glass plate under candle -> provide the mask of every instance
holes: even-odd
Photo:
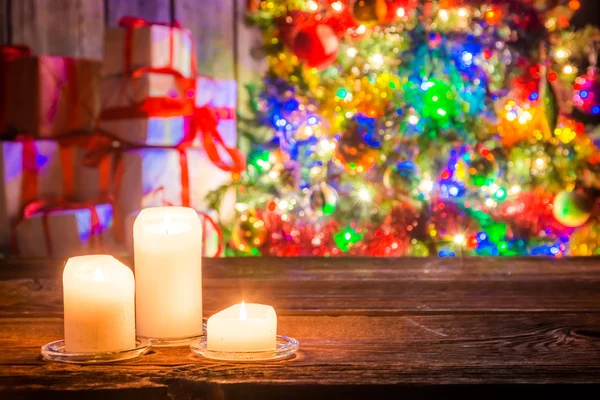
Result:
[[[197,341],[193,342],[190,346],[191,351],[212,360],[240,362],[253,362],[270,361],[283,359],[288,357],[295,353],[299,348],[299,343],[296,339],[284,336],[277,335],[276,340],[276,348],[272,350],[248,352],[233,352],[209,350],[207,347],[207,339],[205,334]]]
[[[187,346],[191,343],[199,339],[203,336],[201,335],[196,336],[179,338],[162,338],[140,337],[150,341],[153,347],[170,347]],[[205,330],[206,329],[204,324],[203,326]]]
[[[42,346],[41,353],[44,359],[52,361],[77,364],[91,364],[108,363],[132,359],[144,354],[150,350],[151,344],[149,340],[141,338],[136,338],[136,347],[131,349],[115,351],[91,353],[67,353],[65,350],[65,340],[55,341]]]

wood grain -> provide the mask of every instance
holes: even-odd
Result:
[[[0,46],[10,44],[10,34],[11,36],[10,27],[10,0],[0,0]]]
[[[170,13],[170,0],[129,0],[125,1],[121,0],[105,0],[106,4],[107,14],[106,18],[108,25],[112,27],[118,26],[118,20],[124,16],[132,16],[146,19],[146,20],[154,22],[170,22],[171,18]]]
[[[83,58],[98,59],[102,57],[104,21],[104,7],[103,0],[21,0],[12,2],[12,38],[14,43],[29,45],[35,54],[57,55]]]
[[[174,4],[175,18],[192,31],[195,43],[199,73],[218,79],[234,79],[234,17],[233,8],[234,0],[176,0]]]
[[[156,349],[141,358],[110,366],[75,366],[44,362],[39,355],[39,346],[62,337],[62,292],[60,276],[63,263],[5,259],[0,265],[0,390],[11,396],[29,395],[39,397],[72,395],[120,398],[191,398],[214,399],[325,398],[329,399],[370,398],[375,394],[396,398],[403,396],[419,398],[504,398],[522,390],[523,385],[547,384],[547,394],[556,394],[562,384],[600,384],[600,263],[595,258],[562,260],[473,258],[455,259],[313,259],[239,258],[204,260],[205,317],[243,298],[274,305],[278,313],[278,331],[301,340],[301,351],[293,358],[276,363],[232,364],[209,361],[191,354],[187,348]],[[568,386],[570,395],[590,390],[584,386]]]

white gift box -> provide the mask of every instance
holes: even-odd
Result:
[[[192,73],[192,63],[193,51],[191,35],[189,30],[159,25],[152,25],[133,29],[131,45],[131,66],[133,70],[144,67],[160,68],[171,67],[186,77],[190,77]],[[106,28],[104,39],[104,56],[103,75],[108,76],[124,74],[131,72],[125,70],[125,52],[127,27]],[[171,50],[171,34],[173,47],[172,49],[173,63],[169,66]]]
[[[177,116],[173,117],[156,117],[108,120],[100,120],[98,124],[99,128],[109,133],[122,141],[143,146],[176,146],[182,142],[191,128],[191,118],[188,116]]]
[[[102,78],[100,86],[101,92],[102,106],[103,110],[115,108],[129,107],[141,104],[149,98],[171,98],[169,99],[186,98],[194,93],[192,92],[188,93],[185,88],[180,86],[179,82],[174,75],[155,73],[148,73],[136,78],[126,75],[122,75]]]
[[[32,142],[35,149],[35,165],[28,168],[37,170],[35,192],[31,198],[24,198],[22,188],[24,176],[23,154],[24,144],[20,142],[1,141],[0,164],[0,208],[0,246],[6,247],[10,244],[13,224],[20,214],[24,206],[29,202],[41,197],[54,197],[62,195],[60,156],[58,156],[59,146],[53,141],[40,140]]]
[[[58,210],[49,212],[45,217],[43,213],[37,213],[19,223],[16,227],[16,235],[19,254],[24,257],[49,257],[64,258],[79,255],[110,252],[114,247],[114,239],[112,233],[113,210],[111,204],[102,204],[94,206],[98,216],[99,224],[94,234],[92,224],[92,211],[88,208]],[[46,240],[44,225],[44,218],[47,218],[47,228],[48,238],[52,247],[52,252],[49,251]]]
[[[89,167],[82,164],[86,152],[85,148],[74,146],[62,147],[54,140],[36,140],[28,143],[33,147],[35,161],[33,165],[24,165],[24,150],[26,145],[20,141],[0,141],[0,208],[0,247],[7,247],[11,240],[12,230],[12,225],[19,218],[24,206],[35,200],[51,197],[65,197],[65,162],[71,163],[70,167],[73,172],[71,185],[73,191],[69,200],[84,201],[95,199],[101,194],[101,174],[109,174],[103,178],[108,181],[108,185],[105,189],[110,191],[111,179],[112,157],[107,157],[99,166]],[[26,178],[25,166],[33,176],[31,194],[23,191]],[[64,157],[64,150],[68,150],[68,157]]]
[[[213,257],[217,254],[219,246],[219,235],[208,219],[203,213],[199,213],[199,216],[202,222],[202,233],[203,237],[202,241],[203,249],[203,255],[206,257]],[[124,238],[126,249],[129,254],[133,254],[133,229],[134,223],[140,211],[139,210],[127,215],[125,220],[124,229],[125,231]],[[217,222],[218,218],[217,212],[213,210],[208,210],[204,212],[214,221]]]
[[[175,149],[138,149],[125,151],[122,156],[121,176],[119,186],[116,190],[117,204],[122,215],[126,216],[137,210],[149,207],[168,205],[182,205],[182,177],[180,152]],[[202,149],[186,149],[185,158],[188,169],[189,177],[190,205],[196,209],[203,209],[203,202],[202,193],[198,188],[203,179],[207,179],[208,175],[201,170],[205,166]]]
[[[234,80],[213,80],[206,78],[198,78],[196,82],[196,107],[208,106],[216,110],[218,115],[221,114],[233,113],[232,119],[228,119],[220,118],[217,129],[222,137],[225,144],[229,147],[236,147],[237,143],[237,129],[235,115],[237,104],[237,82]],[[231,173],[222,170],[216,167],[209,159],[205,152],[202,159],[202,165],[201,170],[204,171],[204,178],[196,187],[198,197],[204,199],[208,193],[222,186],[231,182]],[[235,206],[236,198],[235,191],[228,191],[228,192],[219,208],[219,215],[222,222],[231,219],[235,214]],[[224,160],[229,160],[229,156],[221,149],[220,154]],[[204,208],[209,208],[207,204],[203,203]],[[220,114],[218,110],[227,111]]]

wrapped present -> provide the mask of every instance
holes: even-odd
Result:
[[[41,138],[52,138],[75,132],[92,131],[100,109],[99,86],[101,62],[86,60],[79,60],[55,56],[20,56],[9,59],[0,59],[0,133],[12,132],[29,134]]]
[[[202,241],[203,249],[203,255],[206,257],[217,257],[221,255],[223,246],[222,232],[216,223],[218,216],[216,211],[212,210],[198,213],[202,223],[202,233],[203,237]],[[139,213],[139,210],[130,214],[126,217],[124,229],[125,229],[124,239],[126,248],[129,253],[133,255],[133,228],[135,220]]]
[[[217,122],[215,133],[220,137],[209,136],[203,136],[203,155],[199,169],[204,175],[197,178],[201,181],[194,186],[195,197],[205,199],[207,194],[223,185],[230,183],[232,178],[232,173],[240,173],[245,167],[245,161],[236,146],[237,142],[236,112],[237,96],[237,83],[233,80],[215,80],[204,78],[198,78],[196,82],[196,106],[199,110],[206,109],[213,113]],[[236,200],[235,190],[229,190],[219,209],[220,218],[223,222],[232,218],[235,214],[234,208]],[[203,205],[208,208],[208,203]],[[202,131],[202,125],[198,128]]]
[[[115,177],[116,197],[120,215],[126,216],[137,210],[149,207],[165,205],[165,204],[186,206],[198,209],[203,209],[203,199],[198,197],[199,193],[195,187],[200,184],[202,176],[206,177],[202,171],[202,151],[198,149],[146,149],[134,149],[123,152]]]
[[[115,118],[132,114],[129,110],[140,110],[145,115],[157,114],[165,108],[173,107],[173,102],[190,102],[195,93],[192,79],[181,79],[173,74],[157,73],[147,73],[135,77],[127,75],[122,75],[103,78],[100,83],[102,103],[102,108],[106,115],[117,114]],[[118,112],[110,110],[118,110]]]
[[[25,205],[41,197],[62,196],[62,185],[56,183],[61,181],[61,168],[58,143],[51,141],[36,141],[29,139],[18,141],[1,141],[0,166],[1,171],[0,194],[0,245],[5,248],[10,244],[13,222],[17,219]]]
[[[171,117],[157,117],[133,118],[106,120],[100,120],[97,125],[101,130],[109,134],[116,139],[138,146],[177,146],[192,134],[192,118],[189,116],[175,116]]]
[[[113,210],[111,204],[101,204],[78,207],[71,205],[67,207],[35,212],[22,220],[16,225],[15,232],[19,254],[24,257],[52,257],[61,258],[96,253],[109,253],[114,249],[115,243],[112,233]]]
[[[6,247],[10,242],[13,223],[18,219],[26,205],[43,198],[62,198],[78,201],[87,201],[98,198],[109,193],[111,189],[112,179],[111,175],[112,163],[112,157],[105,157],[97,166],[85,166],[83,160],[87,149],[79,143],[62,143],[52,140],[36,140],[26,137],[22,137],[17,140],[11,141],[0,141],[0,168],[1,172],[0,191],[0,246]]]
[[[193,76],[195,72],[193,66],[194,61],[193,43],[190,31],[176,26],[154,23],[131,17],[123,17],[120,22],[120,27],[105,29],[104,50],[104,63],[103,76],[129,74],[140,69],[150,69],[154,70],[171,69],[186,77]]]

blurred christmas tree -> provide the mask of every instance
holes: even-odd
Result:
[[[240,132],[252,143],[246,171],[232,184],[238,188],[237,219],[230,232],[231,251],[240,254],[300,255],[449,256],[469,254],[484,255],[600,255],[600,214],[597,200],[600,187],[600,134],[595,128],[600,114],[600,81],[595,65],[600,35],[596,28],[571,29],[568,22],[580,6],[579,1],[541,0],[267,0],[248,2],[249,20],[263,31],[265,53],[269,68],[261,84],[249,88],[254,115],[240,119]],[[216,203],[223,189],[213,193]]]

